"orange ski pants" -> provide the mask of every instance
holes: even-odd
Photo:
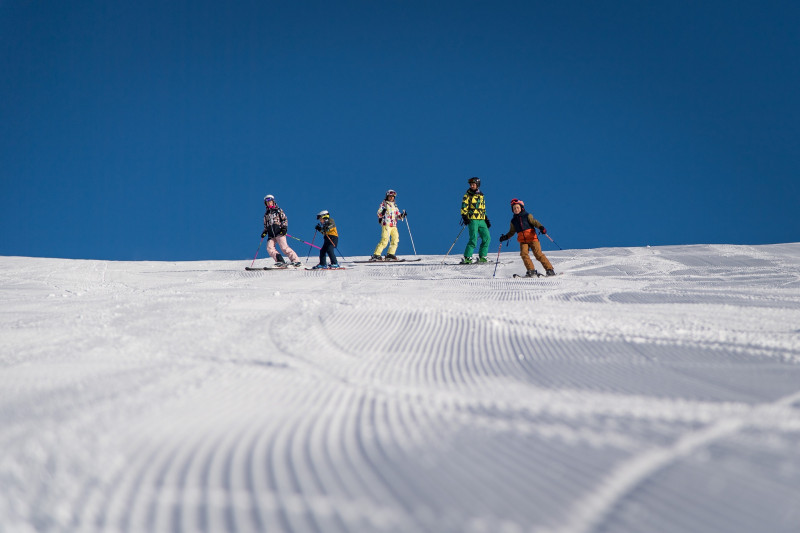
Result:
[[[535,268],[529,254],[532,251],[535,258],[541,263],[545,270],[553,269],[552,265],[548,259],[542,251],[540,242],[536,240],[531,243],[520,242],[520,254],[527,270],[532,270]]]

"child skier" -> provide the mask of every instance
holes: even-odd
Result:
[[[481,241],[477,263],[488,263],[487,257],[490,240],[489,228],[491,224],[486,214],[485,200],[480,188],[481,179],[477,177],[473,177],[468,180],[469,188],[463,196],[461,208],[462,223],[469,228],[469,238],[461,264],[473,264],[472,256],[477,243],[478,235]]]
[[[525,211],[523,201],[513,198],[511,202],[512,217],[509,232],[500,237],[500,242],[504,242],[516,233],[517,239],[520,244],[520,254],[526,268],[526,277],[539,276],[529,256],[529,249],[546,270],[546,276],[555,276],[553,266],[543,252],[536,233],[537,228],[543,234],[547,233],[546,228],[530,214]]]
[[[289,267],[281,255],[276,249],[276,242],[281,251],[287,255],[292,265],[297,267],[301,266],[296,253],[291,249],[287,243],[286,236],[288,228],[288,219],[283,211],[277,204],[273,195],[267,195],[263,198],[266,209],[264,217],[264,230],[261,235],[262,239],[268,236],[267,251],[275,262],[275,266],[279,268]]]
[[[381,203],[377,212],[378,222],[382,226],[381,239],[371,256],[370,261],[397,261],[395,253],[399,243],[399,233],[397,227],[398,220],[403,220],[405,217],[405,211],[401,212],[395,203],[397,192],[391,189],[386,192],[384,200]],[[388,243],[389,246],[385,260],[381,255]]]
[[[313,267],[313,269],[333,269],[340,268],[335,253],[335,249],[338,245],[338,232],[334,220],[326,209],[317,214],[318,225],[314,228],[323,235],[323,244],[320,250],[319,256],[320,260],[319,264]],[[328,256],[331,262],[330,267],[325,263]]]

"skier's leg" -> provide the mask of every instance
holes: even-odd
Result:
[[[338,260],[335,254],[335,249],[338,244],[338,236],[326,236],[329,246],[327,252],[329,256],[331,264],[332,265],[338,264]]]
[[[327,264],[327,259],[326,261],[328,247],[330,247],[330,243],[327,238],[327,236],[323,235],[323,241],[322,246],[319,253],[319,264],[323,266]]]
[[[474,252],[474,250],[477,244],[478,234],[478,220],[471,220],[468,226],[469,234],[469,239],[464,252],[464,257],[471,258]]]
[[[479,252],[479,256],[485,258],[488,254],[488,250],[491,239],[490,233],[485,221],[480,219],[478,229],[481,241]]]
[[[540,242],[537,239],[532,246],[534,257],[541,263],[545,270],[553,270],[553,266],[545,255],[542,251]]]
[[[273,260],[277,261],[278,252],[277,251],[275,245],[275,238],[269,238],[266,249],[268,254]]]
[[[388,250],[388,254],[394,255],[396,251],[399,244],[399,232],[397,227],[392,227],[389,231],[391,241]]]
[[[534,265],[529,255],[529,245],[526,243],[520,243],[520,256],[521,256],[526,269],[526,271],[534,270]]]
[[[282,235],[278,235],[275,239],[281,251],[288,256],[289,262],[293,263],[298,261],[298,256],[289,245],[286,236]]]
[[[381,238],[372,255],[380,256],[388,244],[389,243],[390,235],[389,230],[391,229],[387,226],[382,226],[381,234]]]

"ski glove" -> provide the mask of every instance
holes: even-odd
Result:
[[[509,240],[510,237],[509,236],[504,234],[499,239],[500,242],[503,242]]]
[[[280,232],[279,233],[280,236],[285,236],[287,233],[287,228],[281,228]]]
[[[264,230],[261,235],[261,237],[262,239],[266,237],[267,236],[267,232],[268,231]]]
[[[545,227],[543,225],[540,229],[540,233],[543,234],[547,234],[547,231]]]
[[[462,215],[462,221],[464,225],[469,225],[470,221],[468,216],[466,215]]]
[[[315,226],[315,230],[318,232],[322,232],[323,230],[322,226],[318,224]]]
[[[492,227],[491,226],[491,223],[489,219],[487,217],[485,220],[487,227],[488,228]]]

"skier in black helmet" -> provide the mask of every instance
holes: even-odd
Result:
[[[488,262],[487,256],[490,239],[489,229],[491,224],[487,216],[484,196],[480,189],[481,180],[477,177],[473,177],[468,180],[469,188],[463,196],[461,208],[462,223],[468,227],[469,233],[469,239],[461,263],[466,264],[474,263],[472,257],[479,235],[481,240],[478,262],[483,263]]]

